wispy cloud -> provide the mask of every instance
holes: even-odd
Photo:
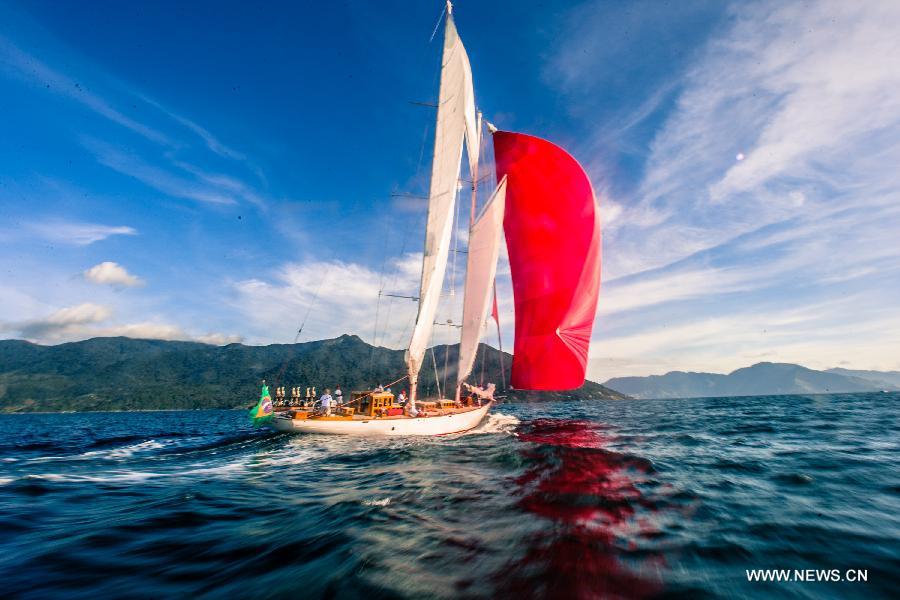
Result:
[[[593,375],[644,374],[678,368],[729,370],[762,355],[827,367],[853,356],[854,364],[888,367],[884,358],[898,353],[897,338],[890,335],[892,294],[900,292],[900,248],[893,240],[900,225],[900,177],[895,166],[900,163],[900,68],[900,6],[830,1],[811,4],[770,2],[734,3],[703,49],[698,47],[676,81],[663,76],[627,118],[599,125],[583,149],[601,182],[601,198],[615,191],[606,179],[604,144],[643,123],[651,115],[661,122],[647,148],[642,176],[626,195],[620,191],[604,209],[604,283],[595,338]],[[584,4],[563,50],[549,63],[562,85],[588,115],[591,100],[577,97],[577,86],[596,78],[589,58],[572,53],[597,38],[596,26],[611,10],[604,4]],[[825,304],[829,311],[786,328],[785,321]]]
[[[616,275],[663,265],[763,225],[816,210],[840,197],[843,202],[866,203],[875,187],[896,189],[898,183],[894,168],[900,149],[895,133],[900,125],[900,101],[894,91],[900,83],[900,45],[890,24],[900,24],[900,11],[896,6],[826,2],[814,5],[786,4],[736,5],[733,26],[715,39],[686,76],[677,107],[651,144],[646,173],[636,195],[609,233],[617,252],[609,255],[609,269]],[[737,154],[745,154],[745,160],[735,161]]]
[[[101,116],[124,127],[148,140],[160,144],[172,145],[171,139],[163,133],[125,114],[111,105],[107,100],[87,89],[87,84],[78,81],[49,66],[36,57],[20,49],[7,38],[0,35],[0,67],[9,74],[34,84],[44,86],[49,92],[62,95],[81,104]]]
[[[228,146],[222,142],[212,133],[192,120],[171,110],[154,100],[146,96],[140,96],[143,101],[158,109],[170,118],[195,134],[203,140],[209,150],[222,157],[238,161],[246,160],[246,155]]]
[[[56,243],[82,246],[101,241],[116,235],[137,235],[137,230],[129,226],[112,226],[100,224],[54,220],[26,225],[27,229],[42,238]]]
[[[236,201],[229,190],[221,186],[209,185],[175,174],[169,170],[154,165],[139,158],[134,153],[127,153],[111,145],[92,138],[84,138],[83,143],[87,149],[94,153],[100,163],[118,172],[133,178],[150,187],[172,197],[213,204],[235,204]]]
[[[208,151],[230,162],[230,166],[238,170],[249,169],[261,178],[262,174],[256,165],[250,164],[245,154],[225,144],[214,134],[196,122],[103,73],[88,61],[81,61],[79,78],[55,68],[16,45],[10,39],[0,36],[0,72],[74,101],[100,116],[129,130],[156,145],[154,150],[143,153],[147,158],[138,157],[134,145],[118,141],[115,145],[87,135],[82,136],[82,143],[96,155],[101,164],[135,179],[168,195],[213,204],[232,204],[240,199],[265,209],[266,201],[254,187],[235,176],[212,172],[178,156],[191,149],[193,136],[199,137]],[[107,93],[90,92],[91,82],[97,82]],[[122,109],[123,104],[129,106],[128,112]],[[127,112],[143,115],[142,119]]]

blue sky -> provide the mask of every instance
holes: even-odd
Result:
[[[0,4],[0,336],[51,343],[109,334],[256,344],[289,341],[309,309],[303,340],[353,333],[382,345],[401,347],[407,341],[416,306],[408,300],[377,300],[377,292],[414,293],[418,275],[425,207],[419,196],[426,189],[433,109],[410,103],[434,101],[440,37],[428,42],[443,6],[439,1],[319,3],[29,2]],[[497,126],[543,136],[566,147],[587,168],[598,194],[604,221],[604,280],[591,355],[590,377],[658,373],[674,369],[726,371],[762,360],[796,362],[814,367],[900,368],[900,39],[900,8],[896,3],[684,2],[460,2],[454,12],[473,67],[477,104]],[[500,268],[506,346],[512,342],[512,301],[505,265]],[[452,290],[440,317],[458,319],[463,260],[459,261]],[[452,332],[438,330],[435,342],[450,341]]]

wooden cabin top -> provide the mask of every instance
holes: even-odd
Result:
[[[372,417],[381,416],[400,416],[389,413],[396,413],[403,410],[396,402],[394,394],[389,392],[363,391],[351,391],[351,402],[359,402],[355,406],[356,411],[360,414],[364,414]]]

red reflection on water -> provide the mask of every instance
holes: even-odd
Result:
[[[662,587],[657,580],[639,576],[621,563],[620,556],[627,550],[636,551],[635,535],[653,529],[648,516],[634,517],[637,509],[652,514],[655,507],[643,497],[637,486],[652,470],[651,462],[605,449],[611,439],[600,424],[587,421],[541,419],[524,424],[518,431],[520,440],[531,443],[522,453],[532,465],[517,481],[521,498],[519,505],[528,512],[551,520],[547,528],[531,538],[525,555],[497,576],[501,593],[527,597],[578,598],[639,598],[659,593]]]

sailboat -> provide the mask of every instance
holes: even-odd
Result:
[[[578,388],[585,380],[589,346],[600,285],[600,221],[593,189],[581,165],[560,147],[531,135],[500,131],[487,122],[493,140],[497,184],[486,203],[476,215],[477,181],[483,118],[476,108],[471,65],[455,25],[451,2],[447,2],[433,155],[417,318],[405,356],[410,395],[403,407],[391,393],[381,390],[354,393],[350,401],[330,411],[302,410],[280,412],[270,423],[279,431],[358,435],[441,435],[464,432],[480,425],[494,403],[494,383],[483,387],[467,384],[492,304],[496,306],[495,281],[501,241],[505,233],[514,293],[515,333],[511,386],[526,390],[561,390]],[[433,329],[448,262],[464,146],[472,179],[472,201],[455,397],[420,400],[417,396],[419,377]]]

